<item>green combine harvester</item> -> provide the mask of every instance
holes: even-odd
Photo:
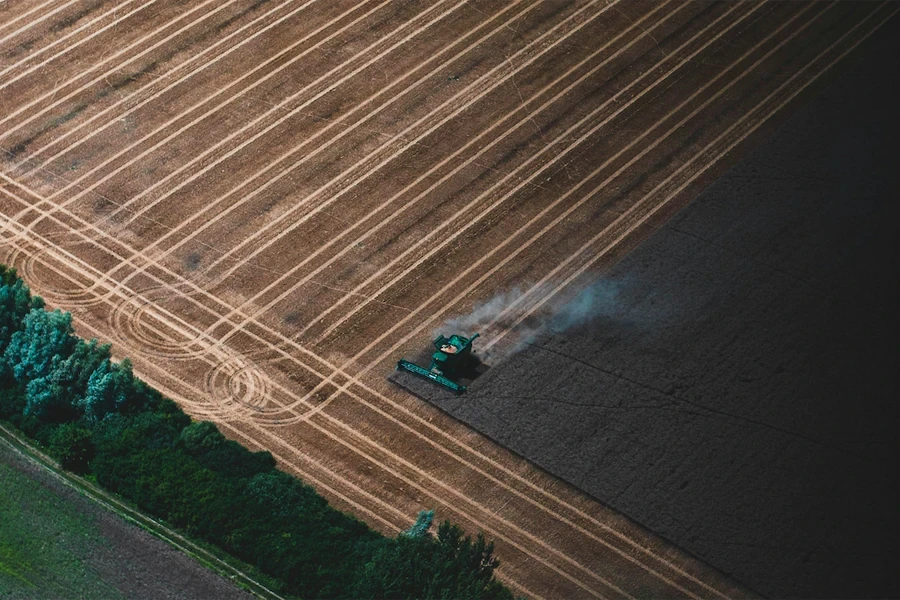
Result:
[[[470,338],[468,338],[455,334],[447,338],[441,335],[432,341],[437,351],[433,353],[430,368],[426,369],[412,362],[402,359],[397,364],[397,370],[404,370],[437,383],[457,393],[463,393],[467,388],[455,381],[471,355],[472,343],[480,334],[476,333]]]

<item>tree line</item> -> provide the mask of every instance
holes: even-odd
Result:
[[[130,500],[140,508],[192,536],[210,542],[269,576],[279,592],[306,598],[512,598],[511,592],[494,578],[497,563],[492,544],[479,533],[474,539],[446,521],[432,533],[433,511],[421,513],[413,527],[394,538],[382,536],[356,518],[333,508],[307,484],[279,470],[269,452],[253,452],[222,435],[211,421],[193,421],[175,403],[134,375],[130,361],[112,359],[109,345],[76,337],[70,313],[45,309],[43,299],[32,294],[14,270],[0,264],[0,418],[9,421],[56,457],[64,469],[92,477],[99,485]]]

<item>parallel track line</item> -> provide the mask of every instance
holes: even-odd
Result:
[[[79,0],[68,0],[52,11],[31,21],[0,39],[0,45],[26,31],[32,27],[39,24],[50,17],[71,5],[76,3]],[[17,22],[30,16],[34,13],[53,3],[54,0],[50,0],[37,6],[16,18],[0,25],[0,31],[7,27],[11,26]]]
[[[225,217],[251,199],[260,191],[265,189],[277,180],[273,178],[266,181],[264,185],[245,196],[243,196],[241,201],[226,208],[218,212],[213,216],[203,221],[203,224],[192,230],[190,235],[177,241],[173,246],[164,251],[158,260],[161,260],[190,241],[193,237],[197,235],[213,224]],[[217,203],[241,188],[241,185],[209,205],[205,206],[201,212],[192,216],[189,220],[175,228],[170,228],[164,236],[155,240],[142,250],[146,252],[156,247],[162,242],[172,236],[182,228],[187,226],[194,220],[201,217],[208,211],[217,205]],[[296,151],[310,141],[317,138],[321,132],[306,140],[298,146],[282,156],[288,156]],[[416,88],[421,81],[408,88],[398,95],[392,98],[390,102],[397,100],[404,94]],[[504,24],[498,29],[483,37],[479,42],[499,31],[506,25]],[[397,80],[399,83],[415,71],[411,71]],[[264,172],[276,164],[280,158],[263,169]],[[516,19],[532,8],[530,8],[516,15],[512,20]],[[275,177],[279,178],[290,172],[285,170]],[[247,180],[249,181],[256,179],[260,174],[259,172]],[[301,162],[306,160],[313,154],[306,154],[301,160]],[[329,147],[335,140],[331,139],[325,146],[320,148]],[[394,84],[378,93],[378,96],[390,89]],[[342,133],[341,136],[352,130],[353,125]],[[377,95],[365,101],[362,105],[366,104]],[[136,220],[139,216],[135,215],[130,221]],[[145,207],[141,212],[145,212],[150,207]],[[421,122],[427,121],[427,117],[420,120]],[[127,282],[128,278],[124,278],[122,283]],[[395,136],[402,139],[402,134]],[[296,163],[289,168],[293,168],[297,163]],[[131,275],[134,276],[139,275],[136,273]],[[123,264],[122,266],[131,266],[129,265]],[[331,128],[330,125],[326,130]],[[503,84],[501,82],[496,85]],[[320,151],[317,148],[316,152]]]
[[[390,85],[359,103],[353,110],[330,122],[327,126],[277,158],[261,170],[255,173],[238,186],[227,192],[210,205],[202,207],[203,212],[209,211],[212,207],[238,191],[250,182],[258,178],[287,158],[296,153],[303,147],[341,124],[349,117],[361,111],[367,105],[400,84],[407,78],[414,74],[425,65],[435,60],[451,48],[461,44],[466,38],[509,10],[519,5],[523,0],[517,0],[492,17],[481,24],[464,37],[454,42],[413,69],[396,78]],[[424,81],[420,80],[404,88],[375,111],[366,114],[365,118],[351,125],[325,144],[316,148],[314,152],[304,155],[303,159],[292,164],[289,169],[294,168],[314,155],[328,148],[339,138],[358,128],[392,104],[422,85]],[[507,27],[512,22],[522,17],[539,4],[534,4],[520,13],[516,14],[496,29],[484,36],[465,51],[454,56],[451,60],[456,60],[485,40]],[[142,217],[171,193],[157,199],[133,213],[128,222],[132,223]],[[285,175],[289,171],[283,170],[271,179],[267,180],[264,186],[254,189],[238,206],[245,202]],[[203,227],[219,220],[236,207],[230,205],[225,211],[216,213],[211,220],[205,221]],[[180,230],[180,226],[168,230],[166,235],[153,242],[153,246]],[[426,77],[435,74],[441,67],[430,72]],[[123,204],[118,210],[131,210]],[[195,218],[201,215],[191,215]]]
[[[78,192],[68,198],[61,206],[69,206],[119,173],[232,102],[307,55],[359,23],[363,22],[370,16],[394,0],[382,0],[379,4],[291,59],[238,93],[215,106],[115,169],[87,187],[81,187]],[[175,122],[222,93],[223,89],[215,94],[194,105],[111,157],[73,181],[68,181],[66,186],[48,196],[47,200],[51,201],[57,197],[62,195],[91,175],[139,146],[156,134],[164,131]],[[239,135],[277,112],[285,105],[316,84],[326,80],[326,76],[321,76],[294,94],[274,108],[267,111],[240,129],[231,133],[225,138],[178,169],[179,173],[208,155]],[[340,20],[343,16],[320,27],[275,57],[268,59],[266,64],[274,60],[330,26],[335,21]],[[347,63],[365,55],[373,47],[383,43],[384,37],[330,71],[328,75],[338,70]],[[177,173],[172,173],[152,186],[154,188],[173,177]],[[451,0],[440,0],[437,4],[431,7],[426,13]],[[225,88],[229,88],[250,74],[246,74]],[[396,29],[400,30],[409,25],[408,21]],[[151,188],[141,192],[141,196],[147,193]]]
[[[662,3],[650,13],[598,49],[585,59],[533,95],[527,102],[516,107],[484,131],[436,165],[432,167],[409,184],[382,202],[365,216],[362,221],[371,218],[409,190],[424,181],[463,152],[477,143],[484,137],[492,132],[527,105],[599,54],[615,41],[633,29],[640,26],[640,22],[668,4]],[[211,330],[228,320],[234,313],[255,302],[266,293],[304,267],[311,261],[333,245],[344,239],[361,221],[357,221],[353,228],[346,230],[324,245],[319,247],[269,285],[210,327]],[[379,231],[428,192],[423,192],[412,201],[392,213],[374,227],[367,230],[365,234],[344,245],[344,249],[298,282],[294,283],[288,293],[292,292],[298,286],[311,282],[315,275],[352,249],[353,245],[360,242]],[[467,166],[479,156],[493,149],[497,143],[529,118],[563,95],[567,91],[574,88],[631,45],[629,44],[573,83],[540,108],[535,110],[527,117],[523,117],[518,124],[480,150],[475,156],[446,175],[437,183],[430,187],[429,191],[435,188],[438,184]],[[328,206],[330,202],[338,200],[336,196],[292,223],[292,226],[297,227]],[[274,242],[270,241],[266,245],[258,247],[256,252],[240,264],[246,264]],[[164,253],[162,257],[166,257],[190,240],[183,239]],[[270,307],[271,303],[250,316],[252,320]],[[230,270],[216,279],[221,282],[235,271]],[[653,26],[654,28],[678,12],[678,9]],[[643,39],[643,31],[632,43]],[[211,270],[221,259],[206,269]],[[193,237],[200,233],[199,229],[191,235]],[[347,292],[351,296],[357,292]],[[302,335],[302,330],[298,335]]]
[[[29,54],[22,59],[0,71],[0,91],[23,77],[45,66],[50,62],[62,56],[118,24],[123,20],[130,17],[151,5],[151,3],[142,4],[136,9],[123,16],[115,18],[112,22],[60,51],[40,63],[5,81],[1,80],[4,76],[21,65],[31,61],[40,55],[63,43],[80,32],[93,26],[109,15],[114,14],[123,7],[138,0],[126,0],[123,4],[117,5],[94,19],[80,26],[46,46]]]
[[[67,206],[76,200],[76,198],[71,198],[61,205],[63,206]],[[217,219],[227,213],[228,212],[222,212],[218,213],[214,218],[213,216],[213,220]],[[158,241],[147,247],[150,248],[155,247],[155,246]],[[143,257],[146,250],[145,248],[140,254],[141,257]],[[56,194],[54,194],[47,198],[51,201]],[[132,263],[130,262],[125,262],[127,263],[123,263],[123,265],[132,265]],[[215,163],[209,167],[207,168],[211,168],[215,166]],[[146,192],[150,190],[145,190],[142,194]],[[127,282],[127,277],[124,281],[122,282]],[[131,201],[135,200],[137,198],[133,198]],[[209,221],[207,221],[208,225]],[[205,227],[205,225],[201,227]],[[619,0],[614,0],[617,1]],[[157,182],[160,183],[162,182]],[[122,208],[124,207],[119,207]]]
[[[228,47],[226,51],[205,63],[199,62],[219,47],[229,44],[247,30],[287,7],[296,0],[286,0],[286,2],[273,8],[216,42],[208,48],[175,66],[155,80],[140,88],[130,95],[122,98],[89,119],[39,148],[32,150],[27,158],[17,164],[14,168],[19,169],[29,162],[36,163],[36,158],[84,128],[92,126],[95,121],[102,118],[143,92],[155,86],[165,79],[182,70],[187,70],[186,74],[167,84],[155,93],[108,120],[103,124],[93,128],[82,138],[64,147],[55,154],[43,160],[42,164],[46,166],[63,155],[68,153],[114,124],[118,120],[133,113],[177,86],[214,65],[256,38],[286,21],[319,0],[308,0],[281,17],[238,42]]]
[[[467,231],[475,227],[491,213],[511,199],[518,192],[532,184],[550,169],[578,150],[583,143],[679,70],[758,9],[762,3],[756,3],[752,10],[677,63],[671,70],[655,79],[653,83],[621,104],[617,103],[636,85],[678,54],[720,20],[738,8],[738,4],[697,35],[680,46],[598,107],[547,144],[516,169],[507,174],[501,179],[407,249],[397,255],[387,264],[350,291],[348,295],[334,303],[314,320],[305,326],[296,336],[301,336],[318,321],[356,294],[366,298],[316,336],[316,340],[323,340],[368,305],[388,288],[430,258],[438,254]],[[611,106],[617,106],[616,110],[565,147],[537,170],[523,178],[510,190],[496,197],[487,208],[476,214],[472,213],[483,200],[490,199],[508,183],[517,179],[520,171],[524,171],[534,163],[555,150],[559,142],[567,139]],[[361,292],[369,285],[422,247],[429,247],[428,252],[402,271],[402,273],[370,294]],[[293,292],[300,284],[296,284],[250,317],[256,318]],[[465,224],[454,227],[454,223],[465,216]],[[445,233],[449,229],[453,233]]]
[[[305,108],[337,86],[361,72],[412,38],[423,32],[423,28],[411,34],[405,39],[395,44],[389,48],[380,56],[375,57],[362,66],[346,75],[326,89],[293,109],[271,124],[264,130],[250,138],[224,155],[214,162],[193,173],[190,177],[166,192],[163,198],[167,197],[188,184],[210,171],[222,162],[273,129],[299,113]],[[116,214],[125,209],[155,188],[168,181],[161,181],[120,205],[115,212],[107,217],[111,219]],[[171,177],[188,168],[213,151],[215,147],[209,150],[167,177]],[[450,13],[445,13],[428,24],[429,26],[446,17]],[[399,136],[395,136],[391,141],[379,148],[376,152],[384,149]],[[219,213],[212,218],[216,220],[222,217],[223,213]],[[281,108],[286,101],[273,109],[272,113]],[[152,203],[151,207],[162,199],[158,198]],[[591,0],[587,6],[601,0]],[[453,8],[454,11],[464,5],[460,4]],[[326,79],[329,74],[322,76],[322,80]],[[136,218],[132,217],[131,222]],[[251,123],[248,128],[254,123]]]
[[[101,81],[111,73],[124,67],[175,38],[236,2],[238,0],[227,0],[219,7],[207,13],[202,13],[200,17],[177,30],[139,53],[127,56],[133,51],[152,38],[163,33],[166,29],[218,0],[205,0],[186,12],[177,16],[160,27],[142,36],[124,48],[105,58],[74,78],[56,87],[0,119],[1,126],[49,98],[51,103],[2,132],[2,137],[7,138],[47,112]],[[71,85],[118,58],[123,56],[128,57],[125,61],[89,81],[73,91],[56,100],[56,95],[63,89]],[[146,6],[154,4],[160,0],[147,0]]]
[[[411,148],[490,92],[506,82],[518,72],[529,66],[563,41],[620,1],[612,0],[588,20],[578,25],[559,40],[545,47],[540,47],[538,52],[519,65],[511,68],[512,59],[524,54],[552,33],[561,28],[600,0],[591,0],[577,11],[483,75],[477,80],[450,98],[428,114],[407,127],[373,152],[359,160],[312,194],[275,219],[214,261],[204,272],[214,268],[237,250],[255,242],[260,234],[292,218],[297,210],[303,207],[314,198],[325,194],[323,190],[336,185],[354,171],[359,170],[379,153],[386,153],[389,148],[391,153],[365,172],[363,176],[344,187],[336,194],[298,219],[292,221],[288,227],[264,244],[257,246],[253,253],[241,261],[242,263],[250,260],[263,250],[296,229],[310,217],[328,206],[384,166],[392,162],[401,153]],[[505,69],[511,69],[510,73],[503,75],[477,94],[465,102],[439,121],[434,121],[435,113],[459,99],[480,83],[487,82],[497,72],[501,72]],[[408,137],[415,127],[428,123],[429,128],[412,139]],[[225,279],[234,271],[237,267],[227,270],[219,279]],[[399,149],[390,146],[398,141],[403,142]]]

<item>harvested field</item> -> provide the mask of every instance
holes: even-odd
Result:
[[[505,289],[523,288],[522,300],[484,331],[481,347],[501,355],[510,330],[543,306],[575,291],[680,207],[832,73],[840,62],[899,9],[895,3],[807,2],[495,1],[351,2],[215,0],[181,1],[27,0],[0,4],[0,210],[2,255],[49,304],[72,311],[82,335],[112,339],[117,353],[133,357],[137,373],[178,400],[193,415],[214,420],[234,439],[272,452],[285,468],[386,534],[405,529],[422,507],[497,539],[503,579],[533,597],[735,596],[751,593],[620,515],[384,381],[397,358],[417,354],[438,326]]]

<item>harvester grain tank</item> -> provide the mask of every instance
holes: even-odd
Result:
[[[432,341],[436,349],[432,355],[431,366],[427,369],[409,361],[402,359],[397,363],[397,369],[407,371],[421,377],[428,379],[457,393],[465,392],[466,387],[456,381],[470,356],[472,348],[472,342],[480,335],[476,332],[472,337],[467,338],[457,334],[452,335],[448,338],[440,335]]]

